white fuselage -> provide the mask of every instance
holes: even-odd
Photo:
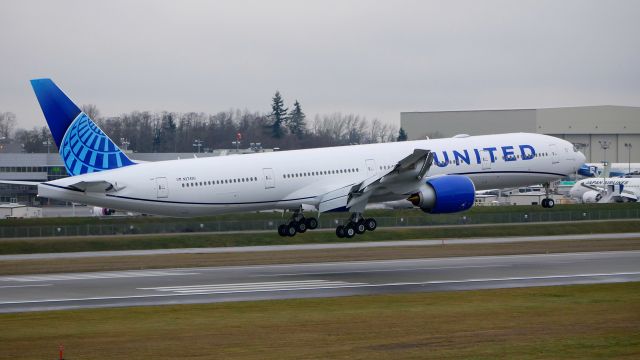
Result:
[[[613,178],[589,178],[583,179],[575,183],[569,192],[569,196],[579,202],[587,203],[592,202],[612,202],[617,199],[622,198],[617,196],[613,198],[609,198],[605,196],[609,191],[615,191],[615,189],[621,185],[625,192],[633,194],[638,198],[640,198],[640,178],[611,177]],[[590,193],[599,193],[601,197],[589,196],[585,197],[585,193]]]
[[[38,188],[39,196],[88,204],[101,207],[172,216],[196,216],[221,213],[270,209],[296,209],[302,206],[317,206],[321,196],[336,189],[361,182],[369,178],[386,174],[401,160],[417,149],[426,149],[435,153],[434,162],[426,176],[430,177],[449,174],[466,175],[472,180],[477,190],[521,186],[544,183],[575,172],[584,163],[584,156],[573,148],[572,144],[557,138],[538,134],[515,133],[505,134],[336,147],[219,157],[198,158],[137,164],[117,169],[70,177],[41,184]],[[423,185],[424,181],[413,180],[400,186],[381,187],[372,196],[368,202],[390,201],[403,199]],[[115,190],[105,192],[79,191],[68,186],[79,182],[101,180],[114,184]],[[535,149],[536,156],[532,156],[531,149]]]

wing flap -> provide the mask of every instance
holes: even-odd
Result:
[[[395,183],[407,184],[412,186],[423,178],[431,167],[433,160],[433,154],[430,150],[420,149],[414,149],[413,153],[400,160],[393,169],[385,173],[374,175],[357,184],[343,187],[326,193],[321,197],[318,208],[320,212],[325,212],[340,209],[346,210],[363,211],[371,196],[376,189],[380,187],[383,182],[386,185],[392,185]],[[417,170],[418,166],[421,167],[415,172],[416,176],[410,175],[406,172]]]

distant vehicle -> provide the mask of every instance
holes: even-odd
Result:
[[[426,213],[452,213],[467,210],[474,204],[476,190],[521,186],[550,182],[573,173],[583,164],[585,157],[571,143],[555,137],[531,133],[519,133],[386,143],[250,154],[232,157],[215,157],[140,163],[130,160],[106,134],[49,79],[32,80],[32,85],[70,177],[38,184],[38,196],[82,203],[105,208],[134,211],[142,213],[184,217],[274,209],[286,209],[294,212],[289,221],[277,227],[280,235],[291,236],[318,227],[317,218],[303,215],[303,206],[311,206],[320,213],[338,211],[351,213],[347,223],[336,227],[336,236],[349,238],[377,228],[376,219],[363,217],[366,204],[407,199]],[[554,201],[549,198],[542,201],[543,207],[553,207]]]
[[[640,173],[640,163],[611,163],[610,173],[609,173],[608,177],[618,177],[623,176],[630,173]],[[602,163],[586,163],[578,169],[578,174],[587,177],[601,177],[604,171],[604,167]]]
[[[100,207],[94,206],[91,211],[92,216],[100,217],[105,216],[110,216],[114,214],[115,214],[116,210],[114,209]]]
[[[603,203],[626,202],[636,202],[640,197],[640,178],[590,178],[581,180],[575,183],[568,195],[579,202],[586,203]]]

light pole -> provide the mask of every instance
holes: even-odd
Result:
[[[631,158],[630,160],[632,145],[631,143],[624,143],[624,145],[628,150],[628,174],[630,174],[631,173],[630,168]]]
[[[50,153],[50,149],[51,141],[50,139],[46,139],[42,144],[47,146],[47,151],[48,155]]]
[[[193,145],[195,147],[197,147],[198,151],[196,152],[200,153],[200,150],[203,145],[203,141],[199,139],[195,139]]]
[[[598,141],[601,147],[604,151],[604,158],[603,162],[606,166],[607,159],[606,161],[606,152],[609,147],[610,147],[611,141],[608,141],[600,140]]]
[[[598,141],[601,147],[604,151],[604,158],[603,162],[604,170],[606,171],[603,171],[603,178],[606,178],[607,176],[607,167],[606,152],[609,147],[610,147],[611,141],[601,140]]]
[[[128,147],[130,144],[130,143],[127,138],[122,137],[121,139],[120,137],[120,142],[124,152],[127,152],[128,148]]]

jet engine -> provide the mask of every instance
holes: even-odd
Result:
[[[473,206],[475,198],[475,187],[472,181],[468,177],[460,175],[444,175],[446,176],[437,177],[427,180],[425,184],[421,186],[418,192],[411,195],[408,199],[413,205],[418,207],[424,212],[433,214],[444,213],[452,213],[466,210]]]
[[[590,190],[585,192],[582,197],[582,202],[585,203],[595,203],[599,202],[602,198],[602,194],[599,192],[594,190]]]

